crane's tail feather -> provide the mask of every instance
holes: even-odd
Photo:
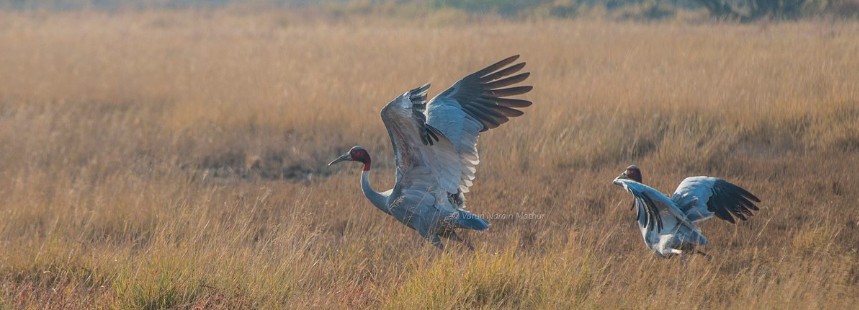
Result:
[[[461,228],[476,230],[481,231],[486,229],[489,227],[489,223],[487,221],[480,217],[464,210],[459,210],[459,214],[453,217],[453,222]]]

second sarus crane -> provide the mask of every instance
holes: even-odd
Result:
[[[731,223],[736,223],[735,218],[746,220],[759,208],[754,204],[761,201],[756,196],[741,187],[718,178],[703,176],[690,177],[683,180],[674,193],[669,197],[655,189],[643,184],[641,171],[636,165],[631,165],[621,175],[614,179],[613,183],[623,188],[634,196],[633,207],[637,207],[637,220],[645,244],[659,256],[666,258],[678,255],[697,253],[708,256],[696,248],[707,245],[708,241],[695,223],[706,220],[714,216]],[[685,261],[686,256],[681,256]]]
[[[428,84],[406,92],[387,104],[381,111],[381,117],[389,134],[393,146],[396,163],[396,176],[394,189],[383,192],[374,191],[369,180],[371,161],[369,152],[357,145],[328,165],[344,161],[354,161],[363,163],[361,183],[363,193],[374,206],[414,230],[437,247],[444,248],[441,238],[462,242],[468,247],[473,248],[455,233],[455,229],[486,230],[489,223],[480,217],[466,211],[464,194],[472,184],[479,159],[476,145],[479,133],[494,128],[523,113],[518,109],[530,106],[530,101],[506,97],[528,93],[532,86],[512,86],[525,80],[530,73],[518,73],[525,66],[524,62],[511,65],[518,59],[518,55],[507,58],[463,78],[428,102],[427,97]]]

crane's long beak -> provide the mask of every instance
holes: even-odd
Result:
[[[618,177],[613,180],[613,183],[617,185],[620,185],[621,182],[617,180],[628,179],[628,176],[626,172],[623,173],[618,176]]]
[[[328,166],[344,161],[351,160],[351,156],[350,153],[347,152],[347,153],[339,157],[328,164]]]

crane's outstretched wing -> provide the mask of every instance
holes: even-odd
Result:
[[[734,217],[744,220],[753,215],[752,211],[760,210],[754,203],[760,201],[757,197],[746,190],[738,186],[718,178],[702,176],[685,178],[675,191],[671,198],[692,221],[700,221],[708,219],[714,215],[731,223],[736,223]]]
[[[655,230],[658,232],[662,230],[662,218],[660,213],[664,210],[670,215],[675,217],[680,223],[697,232],[698,228],[692,224],[684,213],[666,196],[660,192],[646,185],[627,179],[615,179],[613,183],[620,185],[634,196],[635,204],[638,208],[638,212],[644,212],[646,216],[637,218],[644,218],[642,225],[650,230]]]
[[[389,135],[393,147],[397,170],[397,180],[401,177],[403,173],[410,170],[421,162],[421,148],[428,143],[424,141],[428,136],[425,130],[425,117],[423,110],[426,104],[426,95],[431,84],[425,84],[399,96],[385,106],[381,111],[381,117]]]
[[[381,116],[388,132],[392,143],[397,167],[395,184],[391,197],[396,199],[403,188],[402,184],[416,182],[429,185],[423,187],[426,192],[442,194],[448,198],[439,201],[451,200],[452,204],[436,205],[440,209],[462,207],[463,199],[461,194],[458,190],[461,169],[461,165],[446,165],[451,162],[460,163],[455,152],[436,152],[436,149],[454,149],[448,139],[435,131],[429,131],[424,112],[426,107],[426,93],[429,83],[409,91],[396,98],[382,109]]]
[[[466,76],[441,93],[424,106],[425,121],[423,125],[425,145],[435,140],[435,145],[429,149],[436,160],[435,165],[455,168],[452,175],[439,175],[446,180],[439,183],[450,193],[467,192],[475,177],[476,167],[479,162],[478,150],[476,146],[479,133],[497,127],[512,118],[525,114],[518,109],[530,106],[531,101],[506,97],[528,93],[532,86],[521,86],[507,87],[523,81],[531,74],[527,72],[513,75],[524,68],[525,62],[510,65],[520,57],[516,55],[505,59]],[[457,187],[448,186],[455,181]]]
[[[525,80],[530,73],[515,74],[524,67],[525,63],[511,65],[519,56],[513,56],[480,70],[465,77],[427,103],[426,96],[429,83],[411,90],[396,98],[382,109],[381,115],[393,144],[397,166],[397,184],[402,180],[418,178],[428,178],[433,186],[425,190],[445,195],[436,200],[443,202],[437,208],[464,208],[464,194],[472,184],[479,159],[476,146],[479,133],[498,126],[513,117],[522,115],[521,108],[531,105],[529,101],[505,97],[526,93],[531,90],[531,86],[507,87]],[[394,187],[391,197],[396,197],[402,186]],[[425,172],[424,167],[429,169],[429,173]]]

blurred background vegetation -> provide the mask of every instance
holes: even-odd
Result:
[[[38,0],[0,0],[0,10],[75,10],[84,9],[107,10],[170,9],[199,9],[228,8],[243,10],[272,8],[309,11],[318,16],[335,18],[351,15],[370,15],[407,18],[435,16],[452,20],[459,19],[490,18],[517,19],[521,20],[559,18],[567,19],[578,18],[649,21],[653,20],[698,18],[735,22],[748,22],[776,20],[793,20],[805,18],[827,18],[842,19],[859,17],[859,0],[534,0],[528,1],[510,0],[274,0]]]

